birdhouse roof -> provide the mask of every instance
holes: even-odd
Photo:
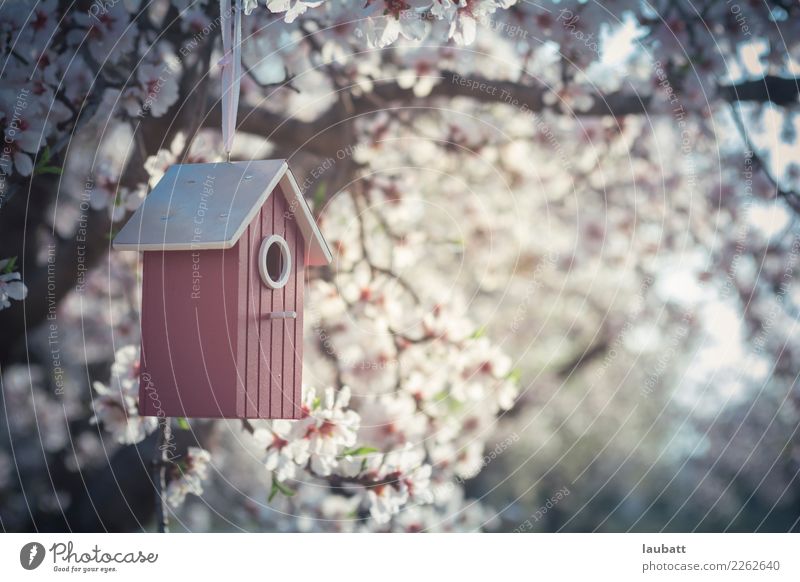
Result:
[[[331,253],[285,160],[251,161],[172,165],[113,241],[114,249],[144,251],[226,249],[234,246],[267,200],[279,184],[287,200],[289,211],[294,213],[306,244],[308,265],[328,265],[332,259]]]

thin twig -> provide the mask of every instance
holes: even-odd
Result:
[[[171,427],[167,418],[159,418],[159,435],[153,462],[154,481],[156,489],[156,513],[158,529],[160,533],[169,533],[169,519],[165,496],[166,492],[166,478],[167,468],[171,462],[168,454],[171,437]]]

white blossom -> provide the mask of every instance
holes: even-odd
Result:
[[[311,1],[303,0],[267,0],[267,7],[271,12],[280,13],[285,12],[285,22],[292,23],[299,16],[305,13],[308,8],[314,8],[320,6],[324,0]]]
[[[20,273],[15,271],[9,271],[10,259],[0,260],[0,311],[11,306],[10,300],[23,301],[27,295],[27,287],[21,279]]]
[[[168,484],[165,497],[169,505],[174,508],[180,507],[184,502],[188,494],[199,496],[203,494],[203,483],[208,477],[209,467],[211,460],[211,455],[207,450],[197,447],[189,447],[186,453],[179,461],[176,468],[172,471],[175,475]]]

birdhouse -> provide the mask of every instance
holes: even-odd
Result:
[[[115,249],[143,251],[141,328],[142,332],[139,413],[148,416],[222,418],[297,419],[301,415],[304,267],[330,264],[331,253],[284,159],[246,162],[173,165],[112,242]]]

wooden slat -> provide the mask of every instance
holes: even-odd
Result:
[[[271,384],[270,393],[270,418],[282,418],[282,405],[284,386],[283,363],[283,349],[285,342],[285,330],[286,320],[274,320],[269,323],[271,330],[271,346],[270,369]],[[272,213],[272,233],[286,238],[285,221],[283,214],[286,208],[284,198],[276,191],[271,198],[273,202]],[[272,297],[272,311],[283,311],[285,287],[280,289],[270,290]]]
[[[260,233],[260,224],[254,222],[247,228],[248,252],[248,286],[247,309],[248,313],[247,324],[248,331],[247,338],[247,367],[246,372],[247,376],[247,417],[257,417],[258,409],[259,349],[260,351],[259,338],[260,290],[257,276],[253,276],[257,271],[256,264],[258,249],[258,237]]]
[[[302,390],[303,335],[304,305],[304,272],[305,242],[297,228],[295,234],[294,270],[295,308],[298,318],[293,322],[294,328],[293,338],[294,350],[294,362],[292,388],[293,395],[292,400],[294,404],[291,417],[297,419],[301,418]]]
[[[287,319],[282,322],[283,334],[283,385],[281,418],[293,418],[294,381],[295,345],[294,339],[296,323],[295,269],[297,225],[291,214],[283,213],[284,221],[284,230],[292,264],[289,278],[286,285],[282,290],[285,298],[285,309],[295,312],[295,318]]]
[[[247,362],[248,311],[247,306],[249,274],[249,231],[246,231],[244,236],[239,240],[236,247],[239,261],[238,267],[238,287],[237,347],[236,364],[236,378],[237,392],[236,409],[238,417],[243,418],[247,416]]]
[[[259,398],[258,418],[270,418],[271,398],[271,382],[270,378],[272,337],[271,336],[271,321],[264,316],[272,311],[272,294],[260,278],[258,258],[253,264],[253,275],[258,281],[261,306],[261,317],[259,321],[260,337],[260,348],[259,352],[260,364],[259,380],[258,384]],[[272,214],[274,206],[274,195],[270,197],[262,208],[258,221],[261,229],[261,235],[258,241],[257,248],[259,252],[263,240],[272,233]]]

